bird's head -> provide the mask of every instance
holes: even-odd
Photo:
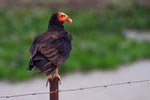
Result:
[[[72,20],[69,16],[62,12],[57,12],[57,18],[59,22],[67,21],[68,22],[72,23]]]
[[[55,12],[57,13],[53,13],[50,19],[49,23],[48,28],[51,29],[53,28],[54,30],[54,26],[57,26],[56,28],[58,29],[58,26],[61,26],[63,27],[63,25],[64,21],[68,21],[68,22],[72,23],[72,20],[69,16],[62,12]]]

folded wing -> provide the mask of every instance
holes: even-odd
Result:
[[[65,61],[68,57],[70,53],[71,49],[71,42],[70,35],[67,35],[67,33],[46,33],[41,35],[40,35],[36,37],[30,49],[30,61],[28,69],[31,70],[33,67],[34,66],[42,71],[41,72],[41,73],[45,73],[49,74],[53,71]]]

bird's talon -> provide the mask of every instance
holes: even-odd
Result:
[[[46,84],[46,88],[48,85],[49,80],[53,79],[52,78],[52,75],[51,75],[49,76],[48,76]]]
[[[55,75],[55,77],[57,77],[59,81],[60,86],[61,84],[61,79],[59,75]]]

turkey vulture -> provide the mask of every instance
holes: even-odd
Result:
[[[68,57],[72,48],[71,43],[72,39],[72,35],[68,34],[68,32],[66,32],[63,25],[64,21],[68,21],[68,22],[72,23],[72,21],[70,17],[65,14],[61,12],[56,12],[58,13],[55,13],[51,16],[48,27],[48,30],[44,33],[37,35],[34,40],[30,49],[30,58],[29,63],[28,70],[32,70],[33,68],[41,70],[40,71],[40,73],[45,73],[48,75],[50,75],[55,69],[56,71],[56,76],[60,76],[58,74],[58,69],[57,69]]]

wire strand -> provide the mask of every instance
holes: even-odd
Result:
[[[140,80],[138,81],[131,81],[119,83],[108,84],[104,85],[99,85],[86,87],[76,88],[69,89],[65,89],[57,91],[47,92],[38,92],[23,94],[12,95],[6,96],[0,96],[0,98],[11,98],[16,97],[29,96],[40,95],[53,93],[60,92],[69,92],[78,91],[90,89],[99,88],[105,88],[109,87],[118,86],[132,84],[141,83],[150,82],[150,80]]]

